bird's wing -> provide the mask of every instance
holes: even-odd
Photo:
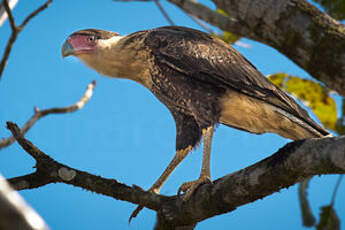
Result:
[[[182,74],[203,82],[223,88],[228,88],[258,99],[277,107],[306,122],[323,134],[327,135],[327,132],[319,126],[311,119],[306,111],[297,104],[294,100],[264,77],[250,62],[231,46],[220,40],[200,31],[182,27],[171,26],[159,28],[149,31],[145,43],[151,51],[156,64],[167,66],[173,70],[178,72],[177,76]]]

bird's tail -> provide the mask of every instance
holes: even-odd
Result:
[[[281,109],[276,108],[276,112],[288,119],[295,126],[291,129],[287,130],[283,128],[283,132],[287,133],[284,135],[289,135],[288,138],[295,140],[305,139],[310,138],[332,137],[333,135],[319,125],[310,118],[308,117],[303,118],[297,117]]]
[[[229,90],[225,96],[220,99],[221,111],[220,122],[228,126],[247,131],[253,133],[260,134],[268,132],[277,134],[286,138],[294,140],[322,137],[329,135],[329,132],[320,126],[309,117],[307,113],[296,104],[295,106],[299,112],[293,113],[292,112],[268,103],[235,91]]]

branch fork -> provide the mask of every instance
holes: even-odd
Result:
[[[292,142],[288,144],[271,156],[246,168],[225,176],[216,180],[211,184],[205,184],[200,186],[188,201],[184,201],[177,196],[164,196],[145,191],[137,186],[128,186],[115,180],[93,175],[65,165],[56,161],[43,152],[29,141],[25,139],[22,133],[16,124],[8,121],[7,126],[23,149],[36,160],[36,172],[26,175],[8,179],[14,188],[19,190],[36,188],[52,183],[65,183],[120,200],[126,201],[143,206],[156,211],[158,217],[157,226],[169,226],[176,230],[178,226],[195,226],[198,222],[217,215],[233,211],[240,206],[250,203],[295,184],[300,181],[315,175],[326,174],[345,174],[345,136],[303,140]]]

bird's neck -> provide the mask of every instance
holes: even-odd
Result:
[[[103,43],[101,48],[92,55],[83,55],[80,59],[87,65],[101,74],[106,76],[120,78],[130,79],[140,83],[146,87],[151,89],[151,78],[149,73],[148,64],[147,52],[142,48],[140,41],[135,43],[126,44],[127,36],[117,36],[116,39],[112,39]]]

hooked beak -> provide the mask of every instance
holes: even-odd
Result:
[[[62,52],[62,57],[64,58],[66,57],[74,54],[75,50],[72,46],[68,41],[65,41],[65,42],[62,47],[61,54]]]

